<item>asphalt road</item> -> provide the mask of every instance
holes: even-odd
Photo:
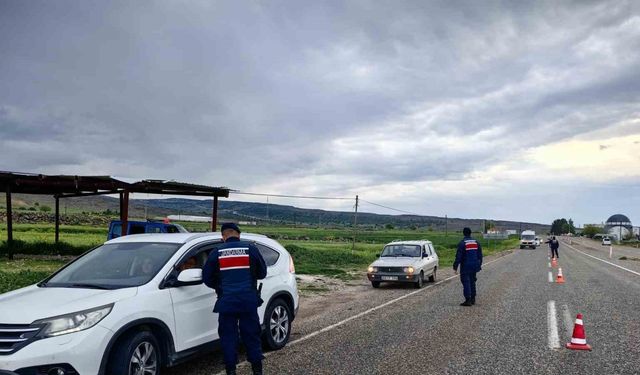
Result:
[[[356,308],[344,300],[345,308],[320,319],[306,321],[285,349],[268,354],[265,364],[265,374],[393,374],[410,373],[481,374],[640,374],[640,275],[584,255],[596,251],[574,241],[571,246],[562,243],[559,263],[567,282],[563,284],[549,282],[549,271],[555,281],[557,270],[549,267],[548,253],[544,247],[534,250],[518,250],[511,254],[494,260],[479,274],[477,305],[472,307],[458,306],[462,300],[461,285],[457,278],[444,279],[419,291],[401,287],[365,291],[372,296],[363,306]],[[564,348],[565,343],[569,342],[577,312],[583,314],[588,343],[594,348],[591,352],[572,351]],[[171,370],[171,374],[217,373],[223,369],[219,355]],[[251,373],[246,364],[239,367],[239,373]],[[608,256],[597,255],[608,262]]]

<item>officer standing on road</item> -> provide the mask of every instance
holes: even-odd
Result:
[[[458,266],[460,266],[460,279],[463,285],[463,291],[465,300],[460,306],[471,306],[475,304],[476,290],[476,273],[481,270],[482,260],[482,249],[480,243],[471,237],[471,229],[465,227],[463,230],[464,237],[458,244],[456,256],[453,266],[454,271],[458,274]]]
[[[246,349],[248,361],[252,364],[253,375],[263,375],[262,369],[261,330],[257,309],[262,303],[257,287],[257,280],[266,278],[267,269],[265,262],[256,246],[252,243],[240,240],[240,230],[235,223],[224,223],[221,228],[222,237],[225,243],[212,251],[203,269],[203,281],[209,287],[215,289],[217,298],[213,311],[219,314],[218,321],[218,331],[221,342],[226,370],[227,374],[235,375],[238,361],[237,351],[239,330]]]
[[[557,237],[553,236],[549,243],[549,246],[551,250],[551,257],[559,259],[558,251],[559,247],[559,241],[555,238]]]

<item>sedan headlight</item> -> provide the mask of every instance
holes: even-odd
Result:
[[[92,327],[98,323],[112,311],[113,304],[109,305],[55,317],[35,321],[33,325],[40,324],[46,325],[40,336],[45,337],[53,337],[85,330]]]
[[[413,274],[414,272],[414,268],[412,267],[405,267],[404,269],[403,267],[403,272],[409,274]]]

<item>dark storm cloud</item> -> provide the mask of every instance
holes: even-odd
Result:
[[[294,178],[324,176],[373,185],[384,182],[456,179],[504,160],[517,151],[610,126],[638,115],[639,105],[640,21],[637,2],[420,2],[309,2],[287,1],[261,2],[106,2],[96,1],[26,2],[14,0],[0,2],[0,142],[4,155],[0,169],[73,173],[83,171],[124,176],[169,178],[241,188]]]

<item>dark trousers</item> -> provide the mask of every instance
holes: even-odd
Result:
[[[461,283],[463,284],[463,291],[465,299],[470,299],[475,298],[476,294],[476,283],[477,279],[476,277],[476,273],[461,273],[460,276]]]
[[[559,258],[558,252],[558,248],[551,248],[551,257]]]
[[[247,356],[248,361],[253,364],[261,362],[263,358],[261,346],[261,329],[257,309],[251,312],[237,313],[223,313],[219,314],[218,327],[218,331],[223,352],[224,361],[227,368],[235,368],[238,361],[237,354],[238,343],[240,335],[246,348]]]

